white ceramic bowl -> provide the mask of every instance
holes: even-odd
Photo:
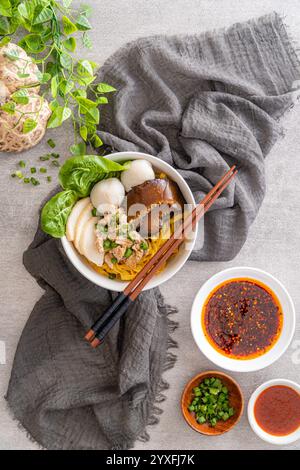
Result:
[[[272,386],[279,385],[287,386],[295,390],[300,394],[300,385],[292,381],[285,379],[274,379],[268,381],[264,383],[255,390],[251,396],[248,405],[248,417],[250,425],[254,432],[263,440],[272,444],[279,445],[286,445],[300,439],[300,426],[297,430],[290,434],[285,436],[278,436],[272,435],[264,431],[258,424],[255,418],[254,411],[254,407],[256,400],[262,391]]]
[[[158,158],[150,155],[138,152],[121,152],[105,156],[114,161],[120,162],[129,160],[144,159],[148,160],[153,166],[155,170],[163,172],[171,179],[177,183],[185,200],[191,207],[195,207],[195,201],[192,193],[188,185],[182,177],[172,166]],[[64,250],[67,256],[76,269],[86,278],[97,285],[113,291],[122,291],[127,284],[127,282],[116,280],[112,280],[96,272],[88,263],[83,256],[78,253],[71,242],[70,243],[64,235],[61,240]],[[177,255],[170,260],[163,271],[152,278],[145,288],[145,290],[156,287],[167,281],[177,273],[188,259],[194,246],[197,235],[197,227],[188,241],[182,244]]]
[[[210,278],[201,288],[196,295],[192,308],[191,315],[191,327],[193,336],[196,343],[199,348],[205,356],[218,366],[231,371],[242,372],[247,372],[259,370],[264,368],[275,362],[287,349],[292,339],[295,329],[295,310],[293,302],[287,291],[280,281],[270,274],[259,269],[248,267],[233,267],[220,272]],[[245,360],[234,359],[226,356],[214,349],[207,339],[203,330],[201,318],[203,306],[208,296],[215,287],[227,280],[236,278],[248,278],[260,281],[271,288],[271,289],[277,296],[281,304],[283,311],[283,326],[281,334],[279,338],[272,348],[263,355],[253,359]]]

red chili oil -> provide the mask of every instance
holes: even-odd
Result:
[[[300,394],[295,390],[290,387],[282,385],[276,385],[268,388],[261,393],[256,400],[254,407],[254,412],[255,418],[259,426],[266,432],[272,435],[281,436],[289,435],[290,434],[298,429],[300,425]]]
[[[282,307],[277,297],[271,289],[259,281],[247,278],[239,278],[226,281],[215,288],[208,297],[204,305],[202,313],[202,325],[206,336],[211,345],[221,353],[235,359],[251,359],[263,355],[274,346],[282,331],[283,319]]]

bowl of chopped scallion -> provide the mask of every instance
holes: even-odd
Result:
[[[189,381],[184,390],[181,402],[182,412],[184,417],[187,422],[195,431],[208,435],[220,435],[232,429],[238,422],[243,412],[244,402],[242,391],[236,381],[226,374],[218,371],[207,371],[199,374]]]

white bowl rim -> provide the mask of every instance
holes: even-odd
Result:
[[[195,296],[191,311],[191,316],[190,321],[193,338],[200,351],[212,362],[216,365],[226,370],[234,372],[253,372],[267,367],[272,364],[282,356],[289,346],[294,335],[296,324],[296,315],[293,301],[285,286],[276,277],[269,273],[258,268],[246,266],[238,266],[225,269],[218,272],[209,278],[201,287]],[[202,322],[196,323],[197,315],[199,320],[199,311],[202,312],[203,302],[199,302],[199,297],[209,284],[215,284],[210,288],[210,292],[215,287],[223,281],[218,280],[224,275],[228,275],[227,279],[243,278],[247,278],[255,280],[255,274],[265,276],[281,289],[285,296],[290,309],[289,322],[289,328],[290,332],[284,346],[274,355],[274,349],[277,343],[265,354],[256,358],[248,360],[238,360],[226,357],[213,348],[205,337],[202,327]],[[273,285],[270,287],[279,298],[280,301],[281,299]],[[202,340],[204,340],[210,354],[206,349],[202,347]],[[268,286],[268,282],[264,280],[263,282]],[[264,359],[264,364],[261,364],[262,358]],[[284,317],[284,329],[286,323]],[[199,341],[199,333],[201,337],[201,341]],[[265,359],[268,356],[268,360]]]
[[[121,292],[129,282],[121,281],[111,280],[93,270],[92,267],[88,267],[87,263],[83,259],[79,253],[77,253],[71,242],[70,243],[67,239],[65,235],[61,239],[62,246],[69,260],[76,269],[88,280],[101,287],[114,291]],[[156,161],[164,167],[167,175],[169,170],[170,177],[176,174],[176,178],[180,181],[179,185],[182,192],[184,187],[185,194],[189,199],[188,203],[190,203],[195,208],[196,204],[194,197],[190,188],[184,179],[175,168],[168,163],[152,155],[141,152],[129,151],[123,152],[115,152],[104,157],[107,158],[112,158],[116,161],[125,160],[129,157],[134,157],[132,159],[146,159],[152,162],[155,167]],[[198,232],[198,225],[189,241],[189,248],[185,252],[181,254],[181,261],[172,269],[166,269],[152,278],[150,282],[145,286],[144,290],[153,289],[151,288],[157,287],[170,279],[181,269],[188,259],[194,247]]]
[[[286,379],[279,378],[275,379],[272,379],[265,382],[255,389],[250,398],[248,404],[247,411],[249,424],[256,435],[266,442],[276,445],[285,445],[290,444],[300,439],[300,427],[292,433],[284,436],[280,436],[272,435],[264,431],[258,424],[255,418],[254,412],[254,408],[256,400],[260,394],[262,392],[268,388],[275,385],[284,385],[288,386],[296,391],[300,394],[300,385],[292,380]]]

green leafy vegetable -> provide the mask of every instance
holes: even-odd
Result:
[[[48,201],[45,205],[42,210],[41,217],[41,226],[43,231],[53,237],[57,238],[61,238],[65,233],[65,229],[67,220],[74,205],[78,199],[78,195],[74,191],[70,190],[66,190],[58,193]]]
[[[93,185],[97,182],[105,178],[111,177],[128,168],[128,163],[124,164],[120,164],[106,158],[94,155],[86,155],[84,156],[76,156],[69,159],[62,166],[59,173],[59,179],[61,186],[65,189],[70,189],[76,191],[79,197],[85,197],[90,194]]]

